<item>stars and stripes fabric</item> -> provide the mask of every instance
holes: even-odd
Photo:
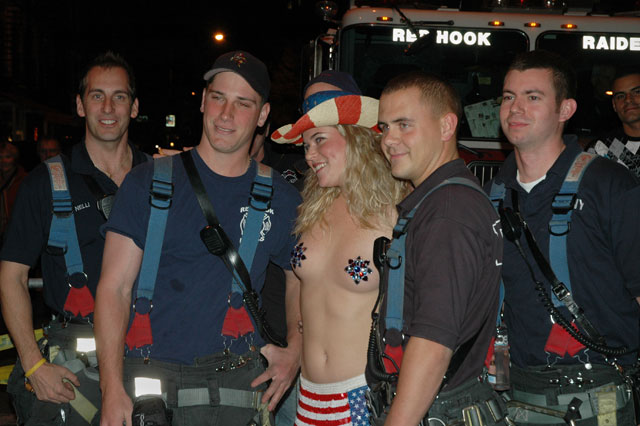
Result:
[[[271,134],[271,139],[275,142],[281,144],[291,143],[300,146],[303,142],[302,134],[308,129],[327,126],[334,126],[339,124],[360,126],[377,130],[378,107],[379,103],[377,99],[339,91],[325,91],[310,95],[305,104],[313,105],[296,123],[284,125]]]
[[[342,382],[327,384],[318,384],[311,382],[300,376],[297,412],[295,426],[370,426],[369,419],[369,413],[366,403],[365,392],[368,388],[364,374]]]

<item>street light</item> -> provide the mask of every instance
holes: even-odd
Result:
[[[224,41],[225,37],[224,33],[220,32],[217,32],[213,34],[213,40],[216,42],[220,43]]]

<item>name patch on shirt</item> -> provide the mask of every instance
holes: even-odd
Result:
[[[79,212],[80,211],[90,207],[90,202],[86,202],[75,206],[74,207],[75,212]]]

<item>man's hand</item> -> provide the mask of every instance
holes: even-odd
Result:
[[[133,403],[122,386],[118,389],[110,390],[105,391],[102,396],[102,401],[100,426],[132,426],[132,419]]]
[[[77,376],[65,367],[49,363],[45,363],[32,374],[28,379],[38,399],[42,401],[57,403],[67,403],[71,400],[75,399],[75,393],[72,387],[68,383],[64,383],[62,379],[67,379],[76,386],[80,386]]]
[[[268,361],[268,367],[266,371],[255,379],[251,384],[252,387],[256,387],[265,382],[271,379],[271,383],[265,392],[262,399],[263,404],[269,402],[268,409],[273,411],[283,394],[288,390],[297,374],[300,364],[300,353],[299,348],[295,345],[291,345],[286,348],[281,348],[271,344],[268,344],[261,348],[261,352]]]

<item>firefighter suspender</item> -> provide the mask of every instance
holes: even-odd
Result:
[[[549,251],[550,264],[559,281],[565,284],[569,292],[571,292],[571,286],[567,256],[567,236],[571,228],[571,216],[575,203],[580,182],[588,166],[597,155],[584,152],[577,156],[571,166],[559,191],[554,197],[552,204],[553,215],[548,226],[550,234]],[[495,209],[499,211],[500,203],[504,200],[506,192],[504,183],[498,184],[494,181],[491,187],[490,198]],[[558,307],[563,305],[553,293],[554,306]],[[501,305],[504,298],[504,288],[501,283],[500,299]]]
[[[164,237],[169,209],[171,205],[173,193],[172,174],[172,156],[158,158],[154,160],[154,171],[151,185],[149,202],[151,206],[144,251],[139,275],[137,293],[133,304],[134,320],[127,334],[125,343],[131,349],[153,344],[149,314],[153,306],[153,296]]]
[[[571,228],[571,215],[577,199],[577,194],[580,182],[588,166],[597,155],[584,152],[577,156],[567,174],[559,192],[555,196],[552,203],[553,216],[549,224],[550,239],[549,246],[549,254],[551,267],[555,272],[559,280],[565,284],[571,293],[571,288],[570,277],[567,256],[567,235]],[[556,307],[561,305],[560,301],[554,296],[554,303]]]
[[[153,306],[152,301],[168,213],[173,193],[172,174],[172,157],[162,157],[155,160],[150,200],[151,210],[136,297],[133,305],[135,316],[126,338],[126,342],[129,350],[153,344],[149,314]],[[264,213],[269,208],[273,193],[271,169],[265,166],[260,165],[252,186],[248,212],[241,243],[238,251],[247,271],[250,271],[260,237]],[[226,326],[231,329],[240,324],[239,329],[230,330],[230,333],[237,333],[234,337],[255,331],[243,305],[236,308],[230,305],[223,329],[223,333]],[[230,300],[231,294],[245,297],[241,286],[243,282],[242,277],[235,271],[232,278]],[[190,159],[191,153],[184,153],[183,158],[188,155]]]
[[[73,211],[73,205],[62,157],[58,155],[45,161],[50,176],[52,195],[52,209],[53,213],[49,233],[49,237],[47,245],[47,251],[52,254],[63,254],[67,272],[67,278],[70,289],[64,307],[64,311],[76,316],[86,317],[92,313],[94,308],[94,300],[87,286],[88,279],[84,269],[76,228]]]
[[[553,214],[548,226],[550,235],[549,248],[549,262],[543,255],[526,223],[522,219],[518,211],[517,192],[513,191],[512,198],[513,209],[503,208],[501,204],[505,196],[504,184],[492,184],[491,195],[492,203],[497,207],[501,217],[504,236],[516,244],[531,273],[542,302],[550,313],[553,319],[551,331],[544,349],[548,353],[554,353],[560,357],[573,356],[586,347],[609,357],[623,355],[628,352],[626,347],[608,347],[604,338],[589,321],[584,312],[577,304],[573,298],[569,276],[566,239],[571,227],[571,213],[576,203],[579,186],[586,169],[596,155],[583,152],[576,156],[564,180],[560,190],[554,197],[552,204]],[[536,278],[519,241],[521,233],[525,234],[527,243],[536,263],[551,286],[553,301],[549,296],[543,284]],[[567,320],[557,308],[566,307],[572,317],[571,321]],[[579,331],[574,322],[581,327]]]

